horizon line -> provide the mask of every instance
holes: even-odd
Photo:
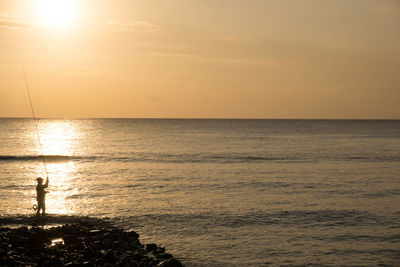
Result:
[[[246,117],[242,118],[238,117],[36,117],[36,119],[69,119],[73,120],[86,119],[143,119],[166,120],[224,120],[400,120],[400,118],[266,118]],[[32,117],[6,117],[0,116],[0,119],[35,119]]]

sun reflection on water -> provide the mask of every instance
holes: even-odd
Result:
[[[76,213],[74,202],[70,200],[71,196],[76,195],[79,189],[72,182],[77,179],[77,174],[78,172],[76,164],[71,160],[65,161],[54,161],[47,159],[46,164],[49,177],[49,186],[46,191],[49,193],[46,196],[46,213],[57,214],[72,214]],[[39,131],[40,139],[42,146],[42,154],[45,156],[53,155],[62,156],[73,156],[76,146],[79,146],[78,141],[79,128],[71,122],[61,121],[46,121],[40,123]],[[43,170],[43,166],[37,166],[42,170]]]
[[[49,192],[46,197],[46,205],[48,213],[63,214],[68,214],[75,213],[74,205],[68,201],[69,198],[77,193],[79,189],[72,185],[72,181],[74,178],[76,171],[75,165],[72,161],[65,163],[53,163],[48,165],[49,178],[50,180],[49,187],[47,191]]]
[[[76,140],[78,133],[78,129],[73,123],[64,121],[51,121],[41,125],[40,130],[40,138],[44,155],[65,155],[69,156],[72,155],[74,144]]]

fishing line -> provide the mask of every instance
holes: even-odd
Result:
[[[48,176],[48,172],[43,151],[43,147],[41,142],[37,124],[36,117],[35,115],[30,92],[26,75],[24,66],[22,60],[20,61],[23,73],[25,84],[27,92],[29,99],[31,110],[34,122],[37,135],[37,137],[42,155],[42,158],[46,173],[47,177]]]

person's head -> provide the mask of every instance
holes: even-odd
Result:
[[[43,180],[43,178],[39,177],[35,180],[37,180],[38,184],[42,184]]]

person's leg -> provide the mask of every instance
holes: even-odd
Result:
[[[39,216],[40,215],[40,211],[42,208],[41,201],[38,200],[37,203],[37,211],[36,216]]]
[[[45,216],[45,211],[46,209],[45,202],[43,199],[42,208],[42,215]]]

